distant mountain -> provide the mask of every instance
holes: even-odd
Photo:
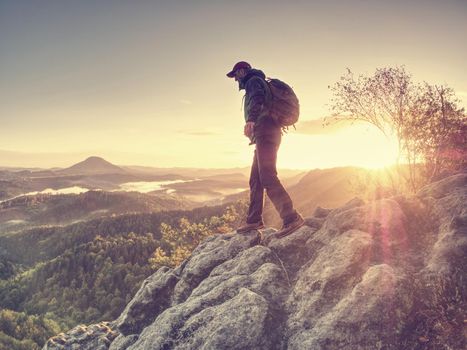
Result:
[[[304,216],[312,215],[316,207],[333,208],[338,207],[355,197],[365,198],[368,193],[364,193],[364,188],[369,191],[374,190],[379,186],[381,191],[391,190],[391,185],[395,188],[402,186],[396,184],[398,176],[408,177],[409,168],[401,164],[399,168],[395,167],[390,167],[378,170],[351,166],[311,170],[301,178],[297,177],[288,183],[284,181],[285,186],[294,203],[295,208]],[[267,196],[265,196],[266,200],[263,216],[267,224],[276,227],[280,227],[282,222],[277,212]],[[238,197],[231,197],[234,201]]]
[[[302,215],[307,216],[312,215],[317,205],[328,208],[337,207],[356,196],[355,190],[352,186],[352,181],[360,174],[368,172],[364,168],[350,167],[336,167],[338,168],[320,169],[316,169],[288,178],[279,175],[281,182],[288,192],[292,199],[295,207]],[[282,221],[269,198],[266,194],[263,215],[266,224],[277,228],[281,227]],[[240,199],[249,200],[249,188],[244,191],[225,196],[220,203],[226,203]]]
[[[337,167],[326,169],[315,169],[310,171],[300,178],[298,182],[289,184],[285,183],[286,188],[294,203],[295,208],[304,216],[312,215],[317,205],[327,208],[339,207],[357,195],[352,185],[352,181],[361,174],[367,172],[365,168],[351,167]],[[267,196],[265,196],[264,220],[271,226],[278,227],[282,226],[282,221],[274,207]]]
[[[180,167],[162,168],[143,166],[128,166],[122,165],[121,168],[135,174],[150,174],[154,175],[161,174],[175,174],[190,177],[207,177],[221,175],[242,174],[247,177],[249,177],[251,170],[251,166],[232,168],[192,168]],[[300,174],[304,172],[304,170],[294,169],[278,169],[278,171],[282,177],[292,177]]]
[[[68,168],[58,171],[58,173],[63,174],[86,174],[90,175],[97,174],[125,174],[128,172],[122,168],[111,163],[100,157],[92,156],[83,161],[76,164]]]

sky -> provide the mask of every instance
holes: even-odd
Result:
[[[467,75],[465,71],[467,47],[464,43],[467,32],[467,0],[400,0],[228,1],[168,1],[70,0],[0,1],[0,166],[67,167],[89,156],[100,156],[115,164],[172,167],[231,168],[251,165],[253,148],[243,134],[242,95],[237,84],[225,75],[238,60],[246,60],[268,76],[282,79],[292,86],[300,99],[301,113],[296,129],[283,136],[278,158],[278,167],[306,169],[351,165],[375,167],[390,164],[397,154],[396,143],[368,125],[343,125],[323,129],[321,119],[328,115],[331,93],[328,88],[349,68],[357,74],[371,74],[379,67],[404,65],[416,81],[426,81],[433,84],[446,84],[454,89],[465,107],[467,98]]]

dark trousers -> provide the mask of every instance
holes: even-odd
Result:
[[[292,200],[281,183],[277,175],[276,163],[277,159],[277,154],[280,144],[280,138],[257,137],[256,142],[256,147],[249,181],[250,189],[250,203],[246,223],[255,223],[262,220],[262,216],[264,201],[264,189],[267,194],[285,224],[286,224],[296,219],[297,213],[293,206]]]

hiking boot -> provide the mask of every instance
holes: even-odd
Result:
[[[250,231],[257,230],[261,229],[265,227],[262,221],[258,221],[260,222],[252,223],[247,223],[243,226],[239,227],[236,231],[238,232],[236,233],[245,233]]]
[[[299,228],[304,225],[305,221],[302,216],[298,214],[297,218],[293,221],[289,223],[282,226],[281,230],[276,233],[275,236],[277,238],[281,238],[291,234],[292,233]]]

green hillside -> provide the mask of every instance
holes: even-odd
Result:
[[[42,327],[39,332],[42,338],[34,343],[41,345],[44,339],[62,330],[66,330],[81,323],[90,323],[114,319],[134,295],[144,279],[150,275],[156,265],[149,263],[157,248],[163,247],[168,255],[164,260],[170,263],[170,247],[174,239],[161,232],[161,227],[176,227],[188,223],[193,223],[193,227],[203,227],[203,234],[221,224],[225,213],[234,213],[237,219],[245,205],[239,202],[233,205],[197,208],[190,211],[168,211],[152,213],[131,214],[102,218],[65,226],[47,226],[30,229],[0,237],[1,256],[0,271],[2,278],[0,282],[0,309],[12,315],[23,314],[27,317],[37,317],[53,323],[54,327]],[[0,331],[4,332],[0,338],[0,349],[22,349],[22,340],[32,340],[29,336],[22,337],[17,334],[5,331],[0,323]],[[181,229],[181,235],[177,239],[177,244],[190,248],[193,244],[193,235],[202,234],[196,230],[185,235]],[[10,317],[11,324],[20,318]]]

